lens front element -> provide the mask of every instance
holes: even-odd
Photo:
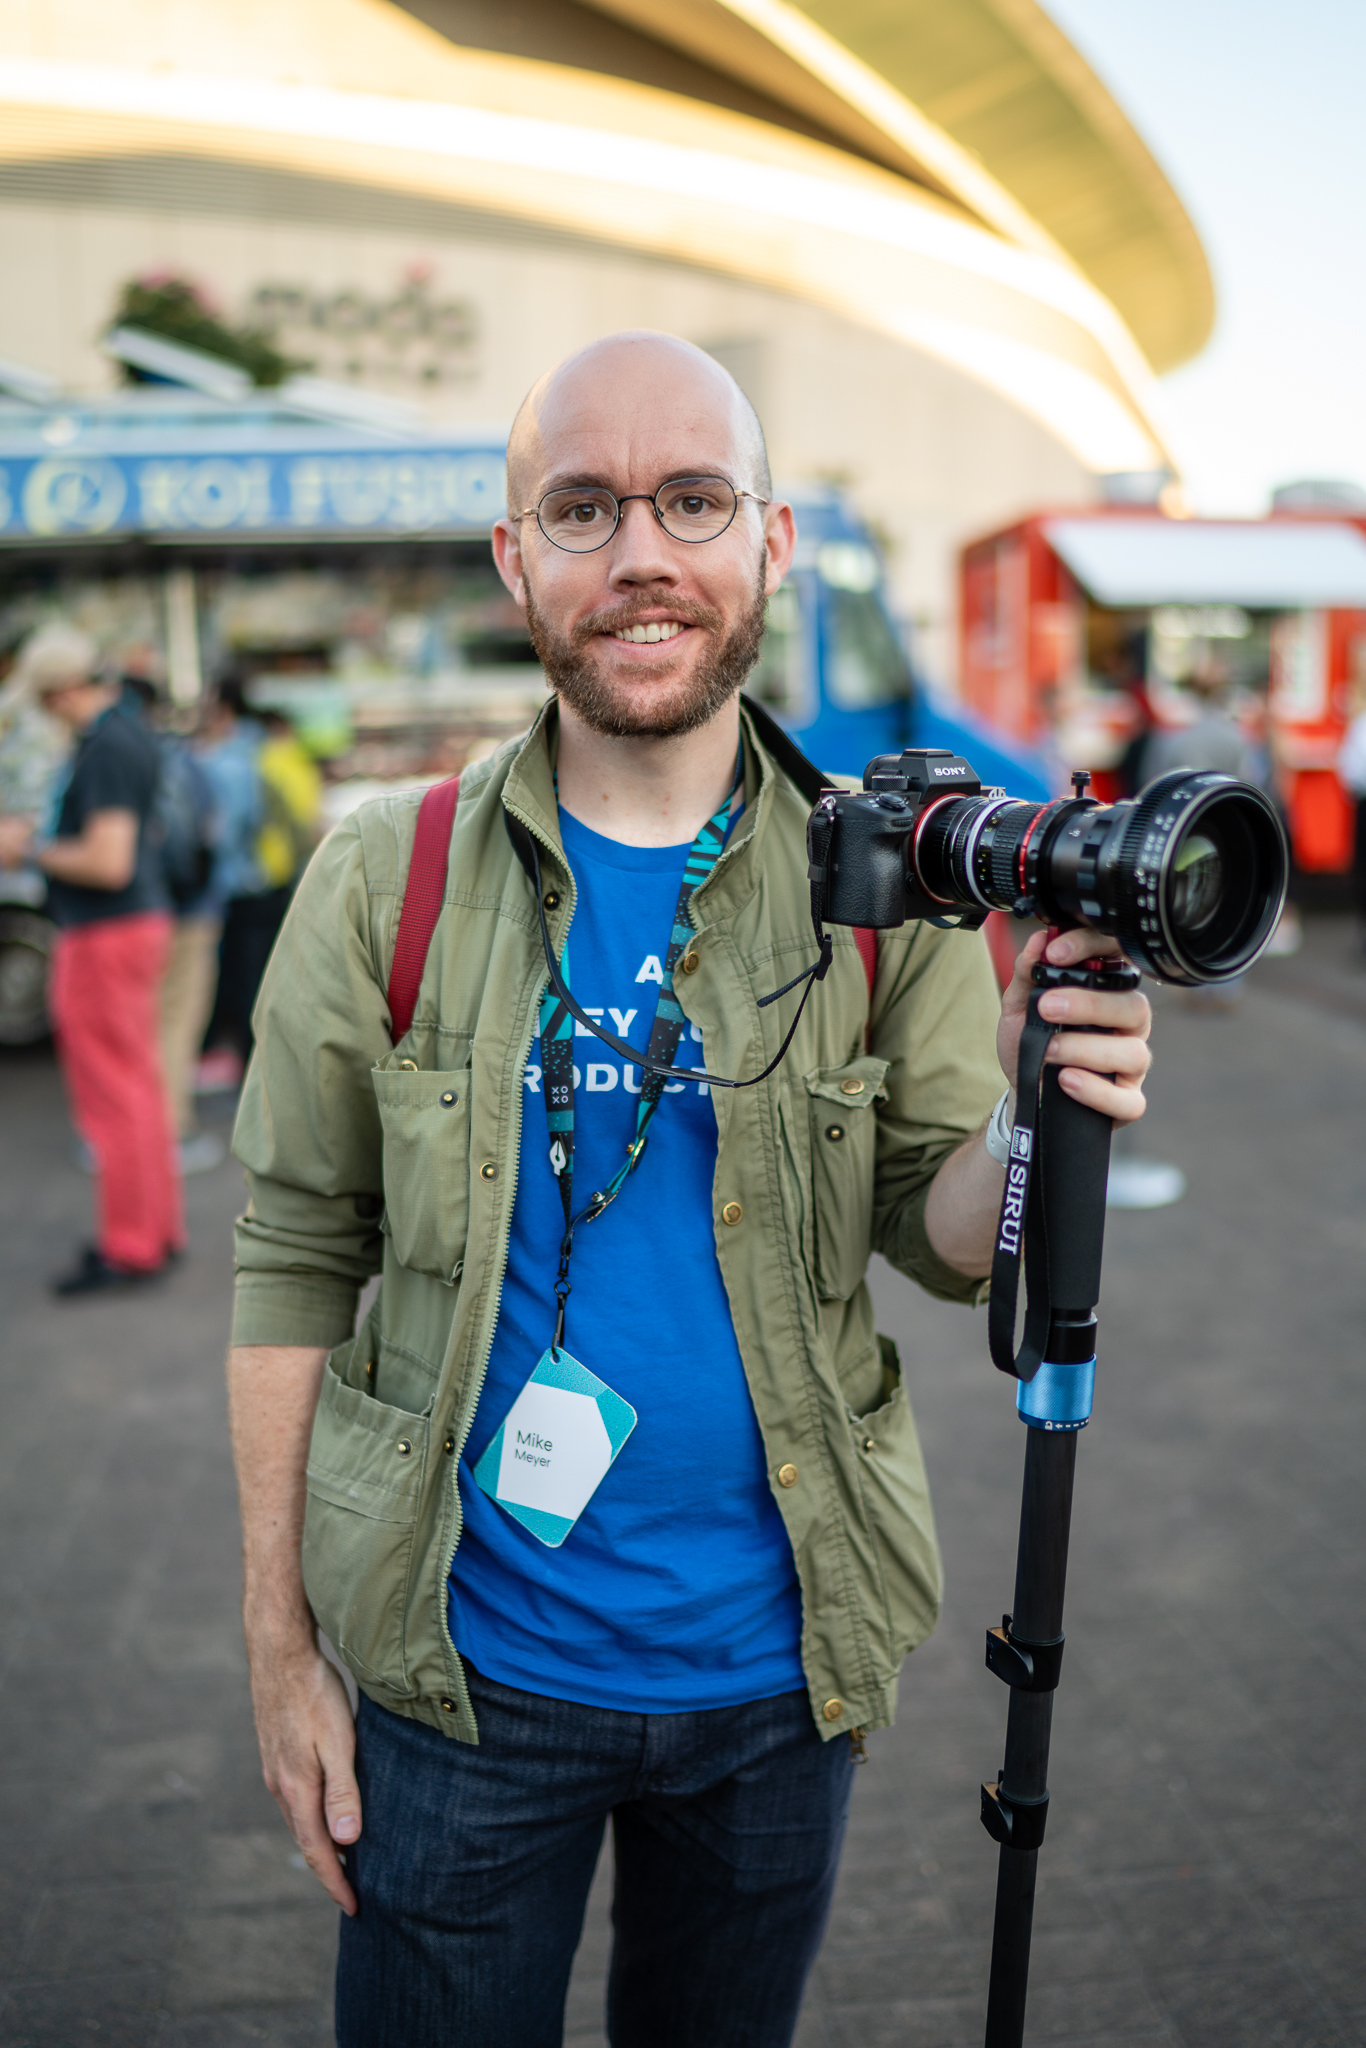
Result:
[[[1207,832],[1199,831],[1188,835],[1173,857],[1169,898],[1171,920],[1174,928],[1184,939],[1203,929],[1217,910],[1225,876],[1224,862],[1220,850]]]

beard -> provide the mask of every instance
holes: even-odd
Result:
[[[667,738],[689,733],[707,724],[739,690],[758,659],[765,623],[766,600],[762,570],[753,598],[731,629],[689,674],[619,680],[604,672],[601,658],[591,650],[594,639],[634,623],[641,612],[660,609],[661,597],[644,595],[583,618],[568,636],[557,633],[537,607],[528,582],[526,596],[527,632],[553,690],[591,730],[606,736]],[[708,605],[668,599],[671,615],[716,636],[724,623],[721,614]]]

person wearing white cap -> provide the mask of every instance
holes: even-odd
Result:
[[[96,1161],[98,1235],[53,1287],[63,1297],[132,1287],[159,1275],[185,1246],[182,1198],[158,1043],[157,996],[171,942],[172,918],[151,825],[159,775],[155,744],[135,707],[124,708],[120,684],[101,675],[94,641],[69,626],[57,623],[38,629],[20,654],[17,685],[71,731],[76,743],[65,778],[59,778],[47,823],[21,816],[0,817],[0,868],[33,863],[47,876],[49,910],[60,930],[53,963],[51,999],[58,1051],[77,1124]]]

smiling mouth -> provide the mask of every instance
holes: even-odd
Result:
[[[639,623],[613,630],[612,637],[619,642],[630,644],[650,644],[673,639],[686,629],[684,622],[673,620],[644,624]]]

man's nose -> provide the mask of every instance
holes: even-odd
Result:
[[[644,582],[678,581],[679,572],[668,537],[660,525],[651,499],[632,497],[620,505],[619,524],[609,546],[609,575],[614,584],[636,584]]]

